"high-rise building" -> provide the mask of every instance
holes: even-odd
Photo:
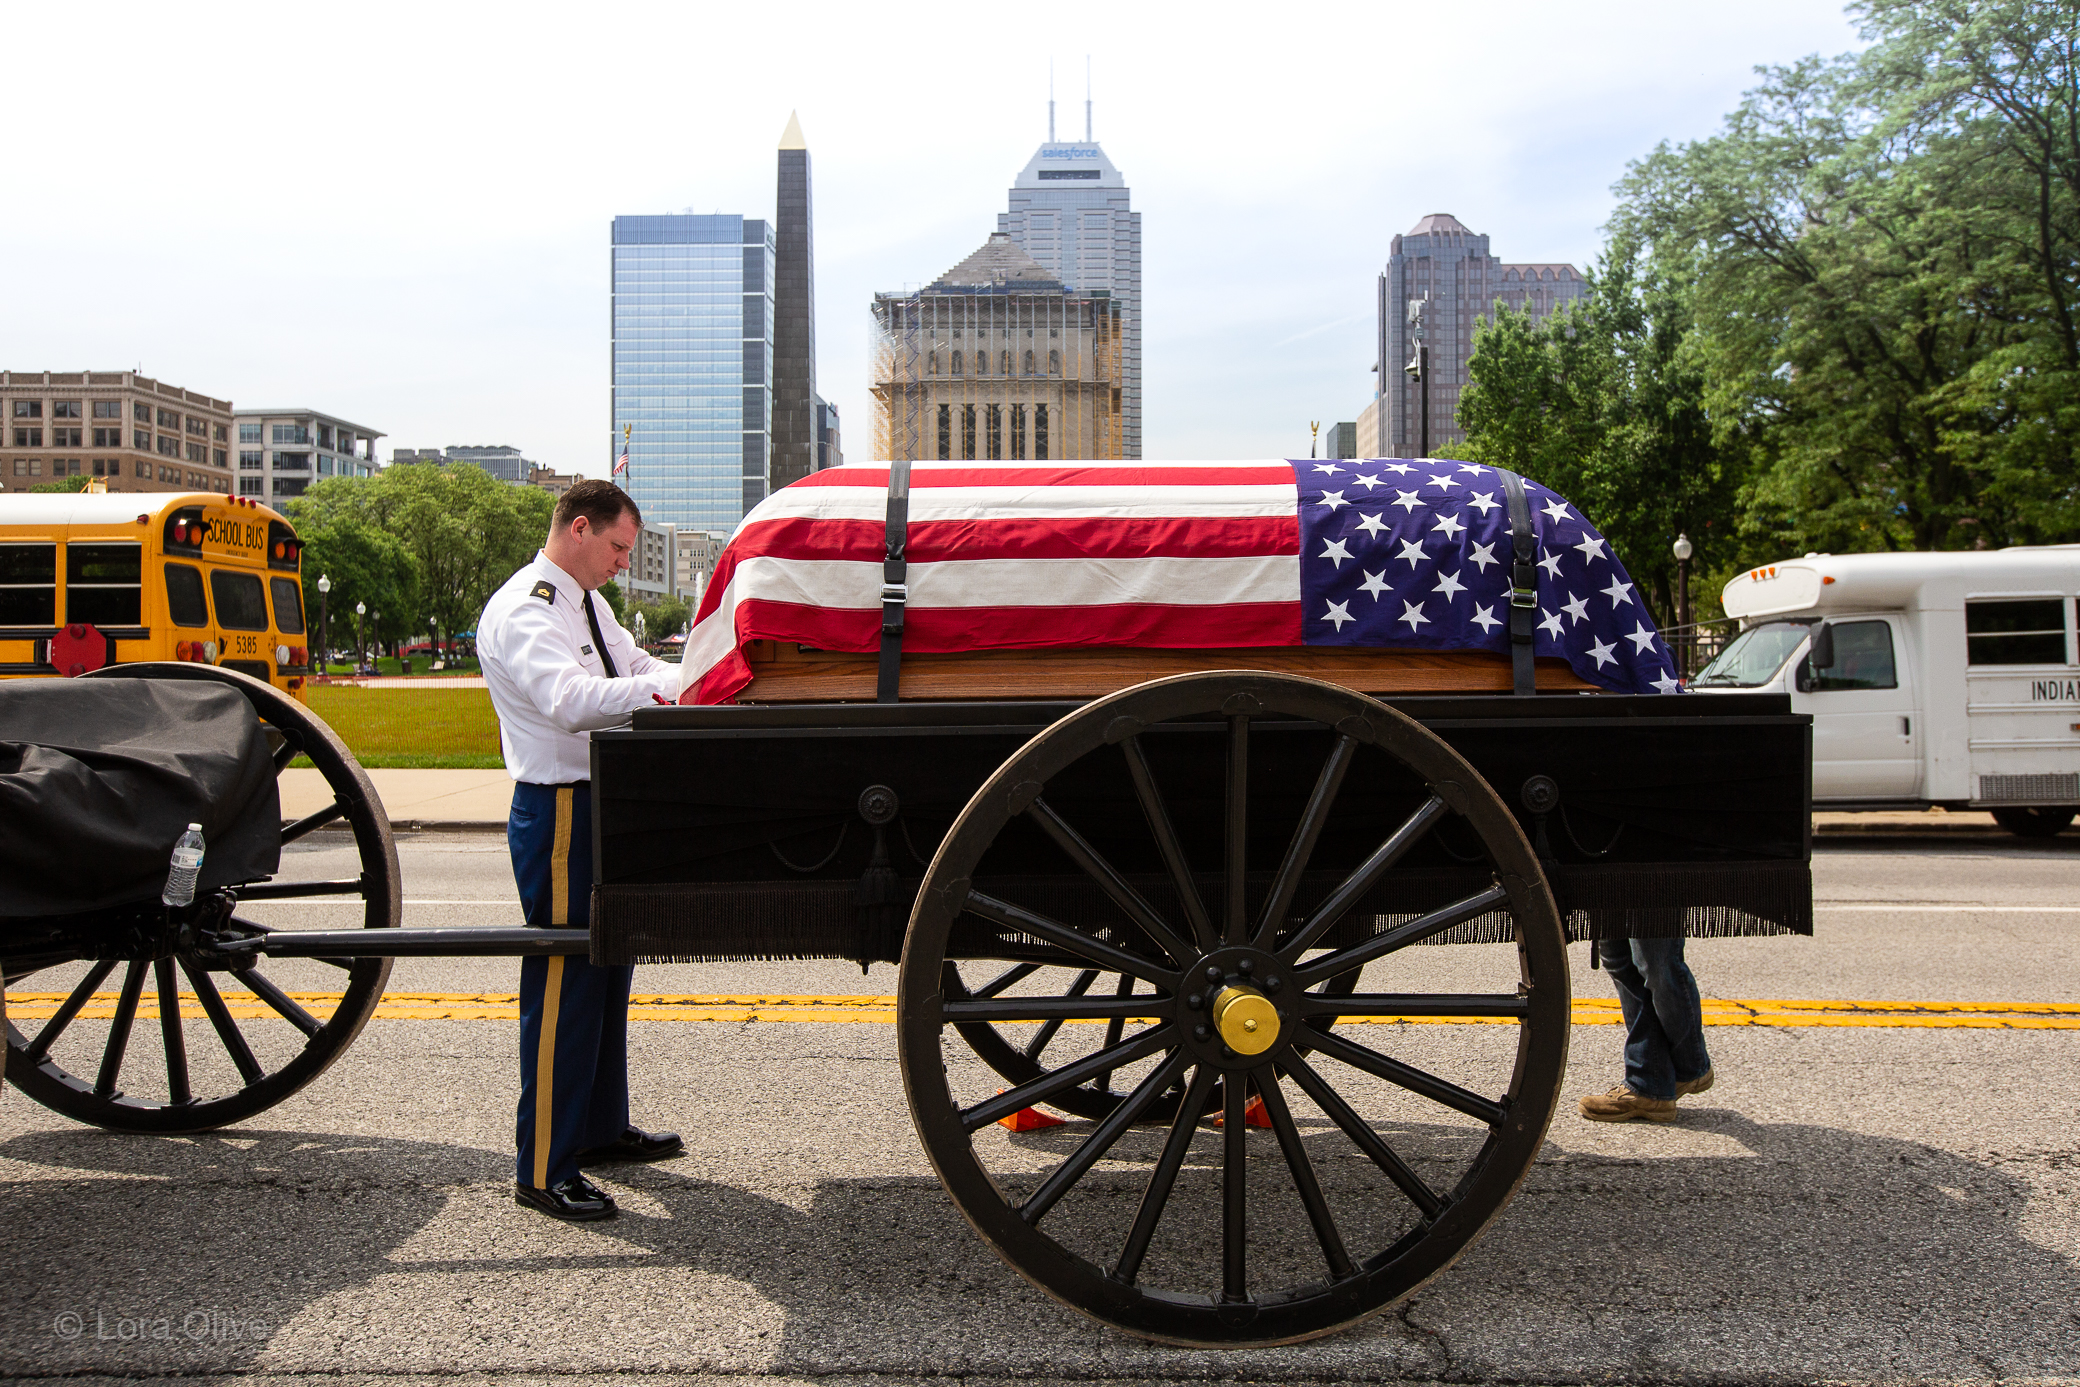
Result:
[[[813,216],[810,156],[797,118],[792,112],[778,149],[774,297],[771,486],[776,489],[818,470],[818,428],[815,359]]]
[[[999,231],[984,246],[924,289],[909,294],[877,293],[873,309],[877,330],[873,388],[877,408],[875,457],[892,459],[1094,459],[1122,457],[1122,310],[1108,291],[1073,292]]]
[[[1324,428],[1321,434],[1321,456],[1326,459],[1348,459],[1358,456],[1356,449],[1358,426],[1355,421],[1332,423]]]
[[[1142,457],[1142,310],[1140,214],[1130,210],[1130,193],[1124,179],[1091,136],[1086,102],[1086,136],[1083,142],[1061,143],[1054,141],[1051,102],[1049,138],[1019,175],[1009,194],[1009,211],[998,216],[998,228],[1074,295],[1105,294],[1116,304],[1122,336],[1119,364],[1119,456],[1131,459]]]
[[[1476,321],[1491,314],[1498,300],[1538,319],[1587,294],[1587,286],[1573,266],[1559,263],[1504,263],[1491,256],[1489,236],[1472,232],[1449,213],[1423,217],[1409,233],[1392,238],[1388,267],[1378,280],[1378,333],[1376,443],[1364,456],[1415,457],[1420,447],[1420,388],[1429,390],[1429,450],[1464,440],[1456,421],[1456,408],[1466,380]],[[1404,370],[1416,347],[1407,306],[1424,299],[1423,327],[1429,351],[1429,379],[1419,387]],[[1361,418],[1360,447],[1369,441]]]
[[[23,491],[69,477],[98,477],[108,491],[230,491],[229,449],[232,405],[225,401],[128,372],[46,372],[0,371],[0,491]]]
[[[769,491],[773,412],[776,240],[772,223],[730,215],[616,216],[612,226],[612,458],[622,451],[624,426],[632,427],[630,472],[625,483],[647,520],[725,533]]]
[[[437,465],[452,463],[469,463],[478,466],[497,479],[517,485],[526,485],[537,465],[522,455],[522,450],[508,445],[482,445],[452,446],[442,449],[393,449],[392,463],[431,463]]]
[[[285,500],[301,495],[316,481],[335,476],[372,476],[380,466],[375,453],[381,433],[305,407],[235,410],[238,443],[239,493],[278,506]]]
[[[841,465],[843,461],[838,407],[817,396],[815,402],[817,470]]]

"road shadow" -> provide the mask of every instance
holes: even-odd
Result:
[[[1093,1371],[1310,1368],[1377,1376],[1593,1377],[1994,1375],[2075,1371],[2080,1278],[2071,1262],[2021,1234],[2031,1163],[2072,1165],[2072,1152],[1975,1161],[1917,1143],[1700,1108],[1685,1123],[1727,1143],[1729,1154],[1638,1160],[1548,1150],[1486,1239],[1401,1311],[1334,1339],[1237,1358],[1140,1345],[1053,1304],[1001,1264],[965,1226],[935,1182],[913,1177],[820,1179],[775,1198],[706,1179],[694,1159],[612,1173],[627,1211],[613,1223],[569,1229],[512,1207],[508,1155],[435,1142],[250,1129],[172,1140],[75,1131],[30,1132],[0,1142],[0,1158],[41,1168],[36,1178],[0,1186],[10,1280],[0,1304],[0,1374],[338,1370],[375,1354],[366,1370],[744,1369],[779,1372],[1032,1373],[1081,1357]],[[543,1324],[543,1305],[613,1331]],[[1310,1129],[1306,1141],[1327,1163],[1341,1134]],[[1440,1127],[1439,1148],[1464,1137]],[[1047,1134],[1065,1147],[1078,1128]]]

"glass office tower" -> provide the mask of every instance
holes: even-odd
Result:
[[[771,223],[732,215],[616,216],[612,226],[612,459],[621,455],[624,425],[633,427],[629,487],[647,522],[726,533],[767,493],[772,419],[774,236]]]

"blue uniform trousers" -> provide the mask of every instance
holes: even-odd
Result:
[[[538,1188],[550,1188],[578,1174],[578,1152],[618,1141],[629,1125],[626,1030],[632,968],[593,966],[583,955],[523,958],[520,969],[521,1091],[517,1114],[517,1183]],[[569,785],[516,784],[509,820],[508,841],[527,926],[547,928],[583,928],[589,924],[592,846],[589,783]]]

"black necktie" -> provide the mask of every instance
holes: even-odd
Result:
[[[620,674],[610,654],[593,606],[593,594],[587,591],[584,595],[585,611],[590,629],[607,674],[608,678],[616,678]]]

